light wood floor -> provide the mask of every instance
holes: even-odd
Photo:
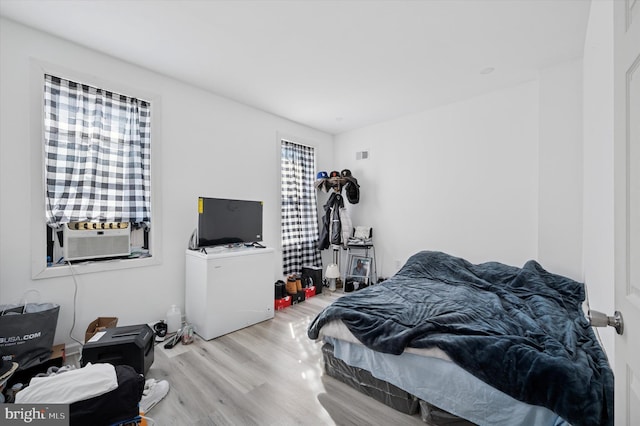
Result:
[[[402,425],[424,425],[418,414],[411,416],[397,411],[353,389],[347,385],[323,373],[321,349],[322,343],[310,340],[306,335],[307,326],[319,311],[342,294],[325,292],[275,314],[275,318],[209,341],[204,341],[197,337],[193,344],[185,345],[180,344],[168,350],[161,344],[156,346],[153,363],[146,378],[166,379],[171,387],[167,396],[147,414],[158,425]]]

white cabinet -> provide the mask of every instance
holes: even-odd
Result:
[[[185,307],[186,321],[193,325],[195,333],[208,340],[274,317],[274,250],[269,248],[241,248],[209,249],[208,254],[197,251],[186,250],[186,274]]]

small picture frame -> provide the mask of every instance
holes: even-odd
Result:
[[[348,276],[359,277],[369,277],[370,272],[370,268],[372,257],[356,256],[352,256],[350,260],[349,269],[347,273]]]

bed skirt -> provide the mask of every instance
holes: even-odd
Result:
[[[475,424],[449,413],[434,406],[401,389],[394,385],[375,377],[367,370],[349,365],[334,356],[334,347],[329,343],[325,343],[322,348],[324,366],[326,374],[348,385],[362,393],[375,399],[396,410],[414,416],[419,410],[423,421],[428,424],[435,426],[470,426]]]

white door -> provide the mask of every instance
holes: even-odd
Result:
[[[623,313],[624,333],[615,339],[615,425],[640,425],[640,419],[640,0],[614,0],[614,128],[615,134],[614,149],[615,193],[614,197],[615,223],[615,308]]]

